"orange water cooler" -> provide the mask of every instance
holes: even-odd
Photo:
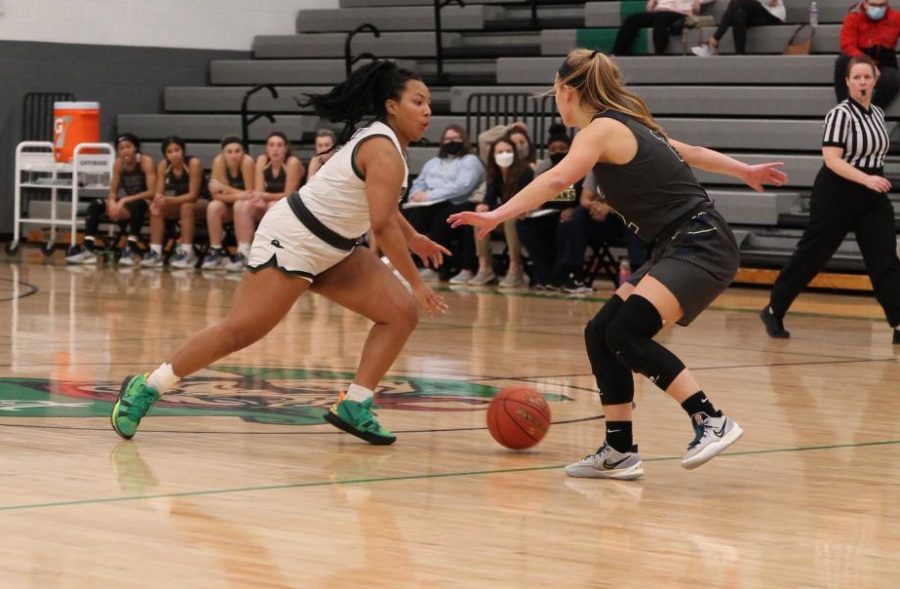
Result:
[[[54,102],[54,157],[57,162],[67,163],[71,161],[76,146],[81,143],[95,143],[100,141],[100,105],[96,102]]]

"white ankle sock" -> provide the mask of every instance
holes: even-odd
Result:
[[[192,250],[192,245],[190,244],[178,244],[178,250],[186,254],[190,254]]]
[[[161,256],[162,254],[162,244],[151,244],[150,246],[150,250]]]
[[[370,398],[374,397],[374,392],[360,385],[354,383],[349,386],[345,399],[357,402],[362,402]]]
[[[251,244],[242,242],[238,244],[238,253],[242,254],[246,257],[249,257],[251,246]]]
[[[150,374],[146,383],[160,393],[166,392],[170,389],[178,382],[179,378],[174,372],[170,363],[164,363]]]

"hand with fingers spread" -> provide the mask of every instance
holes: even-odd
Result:
[[[444,299],[433,291],[426,283],[421,283],[413,288],[412,293],[416,300],[423,308],[429,316],[440,316],[446,313],[449,308]]]
[[[408,246],[411,252],[420,258],[426,266],[436,269],[443,264],[443,259],[444,255],[451,256],[451,252],[444,247],[421,234],[416,234],[413,238],[408,241]]]
[[[488,236],[500,222],[496,218],[495,211],[478,212],[464,211],[449,216],[446,222],[450,223],[452,228],[456,228],[465,225],[470,225],[477,229],[476,236],[480,240]]]
[[[780,186],[785,184],[788,178],[786,173],[781,169],[785,164],[782,162],[772,162],[756,165],[747,165],[742,178],[748,186],[759,192],[765,190],[763,185]]]

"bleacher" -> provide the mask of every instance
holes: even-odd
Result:
[[[341,10],[299,10],[295,35],[258,36],[253,43],[253,59],[211,62],[208,87],[166,88],[163,114],[120,114],[117,129],[138,134],[146,143],[145,151],[158,157],[158,139],[176,133],[188,140],[189,150],[209,165],[222,135],[240,133],[240,102],[248,89],[257,84],[275,84],[279,98],[260,91],[249,101],[251,111],[271,113],[277,121],[259,120],[250,129],[253,153],[260,153],[262,140],[271,128],[286,131],[307,161],[315,131],[325,125],[295,102],[305,93],[317,93],[344,79],[346,34],[367,22],[381,30],[379,39],[366,31],[353,37],[353,56],[365,53],[396,60],[422,74],[433,90],[435,115],[425,143],[410,148],[410,164],[414,173],[437,152],[435,145],[444,126],[451,122],[465,125],[470,95],[488,93],[539,93],[548,88],[564,54],[576,46],[609,51],[618,26],[627,15],[645,8],[644,1],[539,2],[537,24],[532,21],[530,3],[505,0],[469,0],[464,8],[451,4],[442,11],[444,78],[437,79],[433,2],[429,0],[341,0]],[[745,266],[777,267],[791,252],[807,220],[808,195],[821,162],[820,140],[824,113],[834,105],[832,78],[841,22],[850,0],[818,0],[819,25],[809,57],[780,55],[796,26],[807,19],[808,3],[788,3],[788,24],[749,29],[747,55],[733,55],[732,34],[724,37],[720,57],[700,58],[690,55],[679,36],[672,37],[667,56],[654,56],[646,29],[635,44],[635,56],[617,58],[630,85],[643,97],[672,137],[721,150],[749,162],[783,161],[790,178],[788,186],[757,194],[733,179],[697,172],[741,238]],[[851,235],[831,265],[832,270],[861,271],[861,258]],[[713,28],[687,30],[687,46],[711,36]],[[900,178],[900,158],[889,158],[888,175]],[[887,111],[891,129],[900,117],[899,100]],[[728,0],[715,0],[707,12],[720,16]]]

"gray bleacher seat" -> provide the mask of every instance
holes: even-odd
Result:
[[[796,25],[780,25],[749,28],[747,38],[747,54],[778,54],[782,52],[796,29]],[[547,56],[563,56],[576,47],[577,30],[571,29],[548,29],[541,31],[541,54]],[[819,25],[813,39],[812,53],[833,53],[839,52],[839,39],[840,25]],[[703,39],[707,39],[715,32],[714,28],[706,27],[687,34],[688,45],[696,45],[701,33]],[[683,54],[684,48],[680,36],[672,36],[667,50],[668,54]],[[721,54],[734,54],[733,35],[727,34],[720,43],[719,50]],[[653,54],[652,41],[648,35],[647,46],[636,53]]]
[[[253,48],[254,57],[258,59],[285,58],[344,58],[346,33],[320,33],[318,34],[263,35],[254,37]],[[435,33],[430,32],[385,32],[378,39],[370,34],[360,34],[352,39],[353,56],[368,52],[379,57],[418,57],[435,55]],[[461,35],[452,32],[443,34],[443,48],[451,48],[460,44]]]
[[[218,141],[226,135],[240,135],[241,123],[239,115],[128,114],[118,115],[117,126],[118,130],[131,132],[143,140],[160,139],[168,135],[177,135],[186,140]],[[263,140],[272,131],[277,130],[283,132],[294,141],[298,141],[305,135],[312,135],[320,125],[317,117],[298,115],[278,115],[274,124],[263,118],[250,126],[250,136],[252,140]]]
[[[164,92],[164,104],[166,112],[192,112],[205,113],[228,112],[240,112],[241,103],[245,94],[251,88],[247,86],[238,87],[167,87]],[[279,96],[276,100],[265,90],[256,93],[250,98],[248,109],[253,112],[261,111],[274,112],[310,112],[311,108],[299,106],[294,99],[306,100],[305,94],[320,94],[330,91],[333,86],[277,86]],[[431,88],[433,109],[449,109],[450,100],[448,88]]]
[[[709,190],[709,196],[714,201],[716,207],[730,224],[773,226],[778,224],[778,200],[781,195],[776,192],[769,192],[759,193],[749,190]],[[799,199],[799,192],[786,193]]]
[[[284,84],[288,85],[301,84],[312,85],[337,84],[345,80],[345,63],[343,59],[322,59],[320,60],[213,60],[210,65],[210,79],[212,84],[233,85],[262,84]],[[404,60],[397,60],[399,66],[417,71],[417,63]],[[357,66],[364,65],[365,61],[357,62]]]
[[[779,85],[828,84],[833,82],[834,56],[825,55],[805,56],[756,55],[726,56],[706,59],[699,59],[693,56],[682,56],[676,57],[660,56],[622,57],[616,58],[629,84],[681,84],[685,85],[718,84]],[[497,59],[497,82],[501,84],[552,84],[560,63],[559,57],[521,58],[514,57]]]
[[[783,117],[822,117],[835,103],[834,92],[831,86],[733,86],[729,85],[701,86],[645,86],[634,84],[631,89],[644,100],[655,115],[760,116]],[[522,93],[539,96],[551,87],[546,85],[492,86],[455,86],[450,89],[450,102],[451,112],[465,114],[469,98],[473,94],[489,94]],[[900,101],[894,101],[886,111],[887,117],[900,117]]]
[[[363,23],[371,23],[382,31],[421,31],[434,30],[434,6],[412,6],[410,7],[384,7],[332,9],[319,9],[299,10],[296,21],[296,31],[300,33],[309,32],[326,32],[351,31]],[[443,9],[441,14],[442,26],[445,30],[482,30],[486,21],[498,18],[503,14],[503,8],[486,5],[471,5],[463,7],[451,5]]]

